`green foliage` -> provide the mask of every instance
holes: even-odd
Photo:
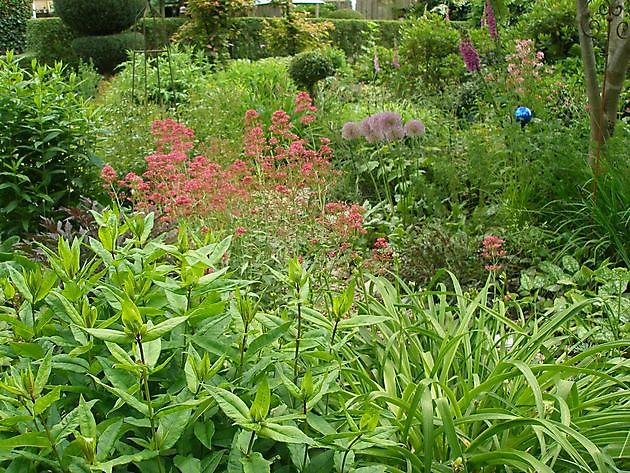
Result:
[[[65,65],[72,66],[76,66],[80,60],[71,47],[71,44],[75,36],[71,29],[65,25],[61,19],[57,17],[32,19],[27,22],[27,50],[32,53],[39,63],[51,65],[58,61],[62,61]]]
[[[50,67],[33,62],[29,70],[21,69],[13,56],[0,59],[0,162],[3,178],[0,187],[0,233],[24,232],[35,229],[41,216],[49,215],[60,206],[73,204],[79,196],[89,194],[94,188],[95,171],[93,151],[95,146],[97,116],[94,108],[79,95],[80,84],[75,74],[65,75],[60,64]]]
[[[26,44],[26,30],[27,22],[31,15],[31,3],[27,0],[4,0],[0,5],[0,55],[9,50],[20,52],[24,51]]]
[[[234,19],[244,13],[245,8],[252,3],[248,0],[219,0],[215,1],[201,0],[189,0],[186,4],[188,21],[182,25],[177,34],[178,39],[201,49],[207,53],[214,60],[224,60],[228,54],[230,32],[235,26]]]
[[[334,10],[326,12],[321,16],[326,18],[339,19],[353,20],[358,19],[363,19],[365,18],[362,13],[356,10],[349,8],[343,8]]]
[[[408,87],[412,90],[439,91],[459,82],[462,78],[465,70],[463,62],[458,51],[460,36],[459,32],[447,21],[436,15],[429,15],[422,18],[414,19],[402,26],[401,33],[400,52],[401,74],[406,80]]]
[[[108,35],[121,32],[127,29],[142,17],[146,4],[146,0],[55,0],[54,3],[56,12],[61,18],[65,24],[78,34],[87,36],[102,35]]]
[[[531,10],[521,16],[515,29],[522,37],[534,39],[538,48],[542,49],[547,59],[554,62],[568,56],[572,48],[579,43],[578,32],[575,19],[576,11],[575,2],[571,0],[537,0],[531,5]]]
[[[78,56],[86,61],[91,61],[99,72],[103,74],[111,75],[119,65],[125,61],[129,50],[136,50],[144,48],[144,37],[139,33],[129,32],[110,35],[94,36],[83,36],[75,38],[72,42],[72,49]]]
[[[308,18],[305,22],[312,23],[330,22],[334,27],[328,31],[328,39],[332,45],[343,50],[348,58],[353,58],[364,52],[366,38],[375,36],[374,40],[385,47],[394,47],[401,23],[403,22],[390,20],[366,21],[368,20],[324,19],[314,19]],[[231,40],[232,45],[230,54],[232,58],[245,58],[253,60],[273,56],[289,56],[285,43],[273,43],[273,47],[264,40],[262,36],[265,23],[272,28],[282,28],[282,18],[264,18],[248,17],[235,19]],[[376,29],[376,35],[372,31]]]
[[[59,241],[55,248],[44,249],[48,264],[0,262],[3,358],[0,405],[4,418],[1,471],[36,470],[44,461],[50,469],[64,471],[220,471],[250,473],[290,471],[368,472],[405,471],[411,472],[476,470],[557,472],[614,471],[626,467],[624,449],[630,422],[628,372],[624,356],[629,340],[625,327],[614,340],[598,341],[596,332],[607,324],[607,304],[617,299],[627,303],[626,283],[612,284],[596,298],[586,295],[526,319],[517,300],[507,303],[495,295],[496,287],[490,283],[475,292],[463,293],[457,279],[417,292],[400,282],[364,274],[335,291],[312,284],[311,269],[294,259],[283,271],[270,270],[268,275],[282,283],[283,302],[279,305],[263,305],[251,284],[231,279],[223,262],[231,241],[200,237],[181,226],[174,240],[163,234],[153,238],[154,216],[107,211],[95,214],[99,237]],[[611,282],[627,280],[627,271],[598,275]]]
[[[313,49],[328,45],[329,43],[330,31],[335,27],[332,23],[327,21],[319,22],[311,22],[307,20],[306,14],[295,11],[291,11],[290,15],[283,18],[278,21],[269,21],[265,20],[262,32],[262,36],[265,46],[273,51],[280,50],[285,51],[287,55],[293,55],[309,49]]]
[[[305,87],[313,97],[317,82],[334,74],[335,70],[334,65],[330,57],[318,50],[306,51],[295,56],[291,61],[289,68],[289,74],[296,84]]]

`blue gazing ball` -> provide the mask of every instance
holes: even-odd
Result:
[[[522,128],[526,125],[531,121],[532,117],[532,111],[528,108],[524,106],[519,106],[515,111],[514,115],[516,122],[521,124]]]

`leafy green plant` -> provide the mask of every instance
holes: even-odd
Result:
[[[134,24],[142,15],[146,7],[146,0],[100,0],[96,1],[76,0],[55,0],[55,11],[63,21],[67,25],[74,31],[84,36],[107,35],[121,32],[126,30]]]
[[[0,6],[0,54],[4,54],[6,51],[11,50],[18,52],[24,51],[26,44],[26,37],[27,21],[30,17],[31,11],[31,4],[25,0],[5,0]]]
[[[34,60],[29,70],[22,69],[13,55],[9,54],[6,58],[0,58],[0,101],[2,117],[0,124],[0,164],[3,177],[0,187],[0,233],[24,232],[36,228],[40,216],[49,216],[60,206],[73,204],[80,195],[88,195],[96,189],[93,179],[96,173],[94,150],[98,135],[96,126],[98,113],[94,106],[79,96],[80,83],[76,75],[64,73],[60,63],[52,67],[40,65]]]
[[[334,74],[335,69],[332,61],[330,57],[322,52],[314,50],[312,51],[306,51],[295,56],[291,61],[289,68],[289,74],[296,84],[306,89],[311,96],[315,97],[316,83]]]
[[[429,15],[419,19],[414,19],[402,26],[401,33],[400,49],[401,63],[401,72],[407,80],[407,84],[410,89],[431,91],[443,90],[448,86],[460,81],[464,72],[464,66],[458,54],[459,32],[447,21],[436,15]]]

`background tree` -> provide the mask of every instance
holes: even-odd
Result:
[[[577,21],[585,78],[586,91],[588,97],[592,147],[591,162],[597,167],[601,151],[607,140],[614,132],[619,105],[619,101],[630,62],[630,41],[627,21],[625,17],[627,6],[623,0],[604,0],[596,4],[590,0],[576,0],[577,12]],[[599,31],[603,31],[606,39],[604,71],[600,86],[598,75],[593,38]]]

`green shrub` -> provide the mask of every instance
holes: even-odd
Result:
[[[137,24],[138,31],[146,31],[146,40],[148,49],[156,49],[164,47],[173,37],[179,29],[185,23],[185,18],[181,17],[153,18],[144,17]]]
[[[402,21],[380,20],[376,21],[337,19],[323,18],[325,19],[306,19],[310,23],[331,22],[334,26],[328,33],[330,44],[343,50],[348,58],[354,58],[364,52],[366,47],[366,37],[374,36],[374,40],[380,45],[391,48],[396,43]],[[265,22],[272,25],[282,22],[282,18],[267,18],[245,17],[234,19],[234,25],[230,39],[231,44],[230,53],[231,57],[256,60],[266,57],[281,56],[289,55],[285,44],[269,44],[264,40],[262,35]]]
[[[57,61],[61,61],[67,65],[76,66],[80,60],[71,47],[71,44],[75,37],[75,33],[57,17],[32,19],[27,22],[27,51],[33,54],[39,63],[52,65]]]
[[[289,67],[289,74],[295,83],[306,88],[313,97],[316,83],[321,80],[334,74],[335,69],[331,58],[321,51],[315,50],[310,51],[306,51],[295,56],[292,60]]]
[[[304,13],[296,12],[292,12],[289,18],[283,18],[278,21],[264,21],[264,27],[262,33],[262,37],[265,45],[272,50],[285,50],[287,55],[293,55],[306,50],[325,46],[329,44],[330,32],[335,26],[329,21],[319,22],[314,22],[308,21]]]
[[[322,16],[326,18],[337,19],[346,19],[350,20],[357,19],[365,19],[364,15],[360,12],[356,10],[349,8],[344,8],[326,12]]]
[[[401,32],[400,52],[401,74],[405,76],[410,87],[418,88],[431,91],[445,89],[448,85],[459,82],[465,71],[464,63],[460,57],[458,49],[460,38],[459,32],[447,21],[436,15],[428,15],[428,16],[405,23]]]
[[[535,39],[537,48],[542,49],[547,60],[555,61],[567,57],[572,47],[579,43],[578,32],[575,17],[575,2],[571,0],[535,0],[530,11],[521,16],[518,24],[512,34],[519,33],[521,37]]]
[[[146,0],[54,0],[55,10],[65,23],[74,31],[83,35],[107,35],[124,31],[134,24],[141,17],[146,5]]]
[[[48,215],[59,206],[76,204],[78,197],[92,190],[95,167],[91,161],[96,139],[96,116],[93,108],[81,98],[77,91],[79,86],[76,75],[65,75],[60,64],[53,67],[37,64],[35,60],[29,70],[20,68],[14,57],[0,58],[0,170],[3,176],[0,188],[0,234],[29,231],[36,227],[40,216]]]
[[[31,2],[27,0],[3,0],[0,4],[0,55],[8,50],[14,50],[21,53],[25,48],[26,44],[26,26],[31,14]]]
[[[144,37],[139,33],[130,32],[111,35],[97,36],[86,36],[75,38],[72,43],[72,48],[77,55],[87,61],[91,60],[98,71],[104,74],[112,74],[118,65],[127,60],[127,50],[144,49]]]

